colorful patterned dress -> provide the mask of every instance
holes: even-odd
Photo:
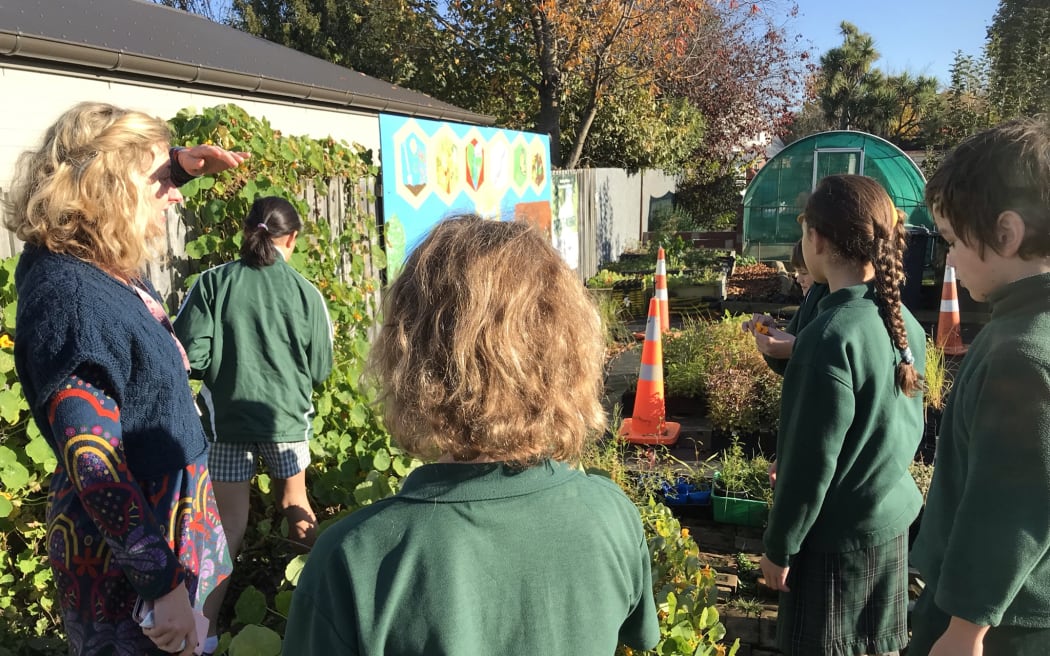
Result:
[[[150,479],[136,480],[128,468],[121,441],[120,409],[107,393],[105,375],[84,367],[68,378],[67,383],[48,403],[51,434],[47,436],[61,463],[51,481],[48,520],[48,555],[56,580],[64,624],[70,643],[70,654],[81,656],[160,654],[131,617],[137,597],[157,598],[184,581],[194,608],[201,608],[207,595],[233,570],[216,506],[204,455],[176,472]],[[155,317],[157,310],[144,298]]]

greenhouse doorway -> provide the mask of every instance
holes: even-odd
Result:
[[[851,174],[864,175],[864,150],[860,148],[818,148],[814,150],[813,173],[812,182],[810,192],[815,189],[818,182],[825,177],[836,174]]]

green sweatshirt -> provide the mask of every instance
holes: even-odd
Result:
[[[793,315],[784,332],[797,336],[818,314],[819,302],[829,294],[829,287],[823,283],[814,283],[802,301],[798,309]],[[784,375],[789,359],[774,358],[764,355],[766,362],[775,373]]]
[[[355,512],[326,529],[312,550],[293,597],[285,635],[285,654],[299,656],[488,656],[611,656],[621,642],[639,650],[653,648],[661,637],[653,593],[649,552],[637,509],[613,482],[549,460],[520,472],[500,464],[429,464],[412,471],[397,494]]]
[[[777,449],[778,474],[774,501],[764,538],[767,557],[783,567],[803,548],[824,552],[842,552],[881,544],[906,532],[921,506],[922,498],[908,470],[924,429],[922,396],[906,397],[895,384],[895,367],[901,360],[879,314],[871,285],[863,284],[834,291],[819,303],[819,315],[799,334],[785,374]],[[925,356],[925,332],[906,308],[902,308],[910,346],[921,375]]]
[[[1006,625],[1037,628],[1050,626],[1050,274],[1041,274],[1009,284],[993,294],[991,319],[974,340],[963,361],[942,418],[933,479],[911,560],[935,591],[935,603],[944,612],[980,625]]]
[[[287,442],[307,440],[312,435],[312,388],[325,380],[331,371],[333,358],[332,330],[324,299],[316,288],[279,257],[273,265],[255,269],[237,261],[209,269],[200,275],[174,321],[174,328],[187,353],[193,377],[205,381],[198,402],[206,432],[219,442]]]

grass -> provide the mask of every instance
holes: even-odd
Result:
[[[742,597],[737,597],[729,602],[728,606],[741,612],[746,616],[760,617],[764,607],[762,603],[756,599],[746,599]]]
[[[936,410],[942,410],[947,395],[951,388],[951,381],[948,376],[946,368],[945,357],[943,350],[936,346],[933,340],[927,338],[925,365],[925,383],[924,402],[927,407]]]

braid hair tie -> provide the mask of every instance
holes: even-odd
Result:
[[[900,349],[900,352],[902,363],[909,365],[914,365],[915,359],[911,350],[910,347],[905,347],[904,349]]]
[[[269,231],[268,227],[265,222],[264,222],[257,224],[257,229],[265,231],[269,233]]]

